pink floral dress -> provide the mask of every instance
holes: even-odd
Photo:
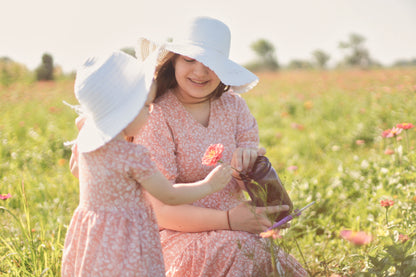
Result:
[[[142,146],[118,140],[113,140],[95,151],[88,153],[80,153],[78,159],[80,171],[80,202],[73,216],[66,236],[62,264],[62,276],[165,276],[165,272],[158,228],[152,208],[139,183],[142,180],[152,175],[157,169],[150,157],[148,150]]]
[[[230,163],[234,150],[238,147],[259,147],[258,127],[245,102],[239,95],[231,92],[224,93],[220,99],[211,102],[209,125],[205,127],[195,120],[179,101],[172,92],[168,92],[157,101],[147,124],[136,139],[137,142],[146,146],[152,154],[153,159],[166,177],[174,182],[192,182],[203,179],[213,168],[201,164],[201,159],[209,145],[220,143],[225,146],[222,160]],[[166,275],[170,277],[203,276],[215,277],[226,276],[267,276],[272,270],[270,256],[264,241],[258,235],[240,231],[221,230],[191,233],[165,229],[160,232],[166,271]],[[193,203],[196,206],[222,210],[228,210],[239,204],[244,198],[242,191],[236,182],[231,181],[224,189]],[[286,271],[287,276],[307,276],[306,272],[298,262],[291,256],[279,250],[278,260],[282,270]]]

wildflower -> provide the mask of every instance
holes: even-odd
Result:
[[[273,239],[282,238],[280,234],[279,235],[280,230],[278,229],[272,229],[261,233],[260,234],[261,237],[264,238],[272,237]]]
[[[206,151],[203,158],[202,159],[202,164],[205,165],[209,166],[213,166],[217,164],[217,162],[221,162],[222,154],[224,150],[224,146],[221,144],[213,144],[215,145],[210,145]]]
[[[388,225],[388,211],[389,207],[393,206],[394,204],[394,200],[385,199],[387,200],[382,200],[380,201],[380,205],[383,207],[385,207],[385,215],[386,225]]]
[[[396,125],[396,127],[401,129],[406,130],[413,128],[415,126],[411,123],[400,123]]]
[[[394,137],[398,135],[402,132],[402,129],[394,127],[391,129],[389,136],[388,134],[387,137]]]
[[[304,108],[309,110],[313,108],[313,102],[311,101],[307,101],[305,102],[304,103]]]
[[[9,193],[7,194],[0,194],[0,199],[2,200],[6,200],[10,198],[11,198],[11,194]]]
[[[305,128],[304,125],[300,124],[294,122],[294,123],[291,124],[291,126],[293,129],[302,130]]]
[[[345,229],[340,232],[341,239],[342,238],[346,240],[347,240],[356,245],[362,245],[369,244],[372,240],[372,236],[363,231],[359,231],[345,230]]]
[[[386,207],[386,208],[390,207],[394,205],[394,200],[391,200],[387,199],[385,200],[381,200],[380,203],[382,207]]]
[[[416,204],[416,197],[415,195],[412,199]]]
[[[359,145],[364,145],[365,144],[365,140],[356,140],[356,144]]]
[[[399,241],[403,243],[409,240],[411,238],[407,235],[403,234],[399,234],[398,239]]]
[[[384,153],[387,155],[391,155],[395,153],[395,151],[391,149],[387,148],[389,149],[386,149]]]
[[[60,166],[64,166],[66,164],[66,160],[61,158],[61,159],[58,160],[58,165]]]
[[[287,169],[290,171],[295,171],[299,168],[297,166],[293,165],[291,167],[290,165]]]
[[[391,133],[391,129],[386,129],[388,130],[384,130],[382,133],[382,137],[384,138],[387,138],[390,133]]]

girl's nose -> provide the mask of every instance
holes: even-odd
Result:
[[[198,75],[204,75],[208,74],[210,69],[203,64],[199,62],[196,62],[195,65],[194,69],[194,73]]]

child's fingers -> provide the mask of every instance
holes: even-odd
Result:
[[[87,117],[82,116],[79,116],[75,119],[75,123],[78,129],[79,132],[82,128],[85,122],[86,118]]]
[[[258,156],[264,156],[266,153],[266,149],[264,147],[260,147],[257,151]]]

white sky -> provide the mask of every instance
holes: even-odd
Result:
[[[373,58],[386,65],[390,64],[399,59],[407,59],[416,58],[416,0],[203,0],[114,0],[0,0],[0,57],[6,56],[26,65],[31,69],[40,64],[42,54],[46,52],[53,56],[55,64],[62,66],[65,72],[73,71],[85,57],[104,51],[134,46],[139,36],[152,35],[161,40],[171,36],[169,30],[174,30],[182,19],[197,15],[208,15],[224,21],[231,28],[232,40],[230,58],[241,64],[254,60],[255,56],[249,45],[262,37],[275,45],[278,62],[286,65],[291,59],[311,59],[311,52],[320,49],[330,54],[332,63],[339,61],[346,54],[338,48],[339,41],[348,41],[349,34],[358,33],[366,38],[365,44]]]

